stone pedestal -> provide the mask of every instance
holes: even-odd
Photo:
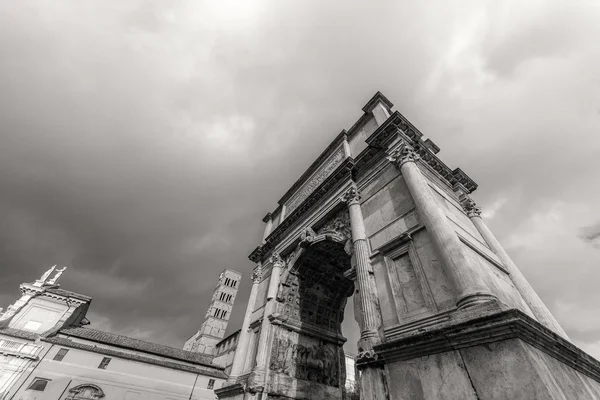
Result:
[[[433,400],[443,399],[488,400],[520,399],[569,400],[600,400],[600,363],[561,337],[520,311],[503,309],[494,303],[479,305],[457,312],[448,321],[425,328],[418,332],[407,333],[389,342],[376,346],[375,350],[386,362],[387,381],[390,399]]]

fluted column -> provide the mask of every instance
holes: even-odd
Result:
[[[509,273],[510,278],[537,320],[542,324],[569,341],[568,336],[523,275],[520,270],[512,260],[487,226],[481,216],[481,210],[471,198],[465,195],[461,202],[463,208],[483,238],[490,248],[498,257]]]
[[[360,204],[360,196],[356,187],[352,187],[343,195],[342,200],[348,205],[352,235],[353,246],[356,263],[356,282],[359,292],[363,318],[362,317],[363,325],[361,329],[361,343],[367,346],[365,350],[371,349],[373,345],[380,341],[379,332],[380,320],[379,311],[373,301],[370,291],[370,275],[373,273],[370,261],[370,253],[368,245],[364,221]]]
[[[440,206],[436,200],[426,180],[416,163],[420,156],[405,142],[401,147],[391,152],[388,157],[400,170],[415,203],[420,218],[430,236],[449,278],[452,282],[457,291],[457,308],[464,308],[475,304],[497,299],[491,292],[478,271],[474,266],[472,261],[465,251],[464,247]]]
[[[270,353],[269,349],[270,339],[271,323],[268,317],[274,313],[276,305],[276,297],[280,281],[280,276],[284,263],[278,253],[273,253],[269,260],[272,267],[264,314],[261,326],[259,341],[257,349],[257,362],[252,372],[251,383],[255,388],[264,387],[268,366],[268,362]]]
[[[258,291],[258,287],[262,279],[262,265],[259,263],[253,272],[251,278],[253,282],[244,318],[239,337],[230,375],[229,381],[235,381],[236,378],[243,374],[245,362],[248,355],[250,334],[249,329],[250,322]]]

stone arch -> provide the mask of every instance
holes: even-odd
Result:
[[[275,326],[271,351],[270,367],[271,373],[276,375],[274,382],[293,380],[297,388],[302,386],[320,388],[314,398],[342,398],[344,389],[345,375],[345,361],[343,346],[346,340],[342,335],[341,326],[347,299],[354,291],[354,282],[345,275],[351,268],[351,251],[349,230],[345,231],[340,223],[335,230],[331,223],[327,223],[315,232],[312,228],[305,228],[300,235],[297,246],[286,258],[286,267],[282,273],[277,298],[277,310],[272,320]],[[281,385],[281,390],[285,390],[286,385]]]
[[[105,395],[102,389],[98,386],[90,383],[78,385],[69,390],[69,396],[64,400],[87,400],[92,399],[92,400],[104,398]]]

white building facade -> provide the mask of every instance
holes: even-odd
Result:
[[[158,400],[194,400],[215,399],[214,389],[220,388],[227,377],[223,368],[213,364],[213,357],[87,328],[89,322],[85,317],[91,301],[90,297],[60,289],[55,279],[50,279],[48,273],[34,283],[20,285],[23,296],[0,317],[0,400],[77,400],[81,399]]]

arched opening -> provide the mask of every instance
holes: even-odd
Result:
[[[291,378],[305,383],[307,387],[321,388],[313,390],[310,398],[345,398],[346,362],[343,347],[346,340],[342,334],[342,323],[348,298],[353,293],[354,282],[344,274],[352,268],[347,237],[321,234],[300,246],[296,253],[288,257],[288,271],[283,277],[278,298],[279,303],[277,328],[274,333],[271,360],[271,371],[282,376],[274,379],[280,381]],[[322,390],[320,394],[313,391]],[[294,382],[301,387],[302,383]]]

